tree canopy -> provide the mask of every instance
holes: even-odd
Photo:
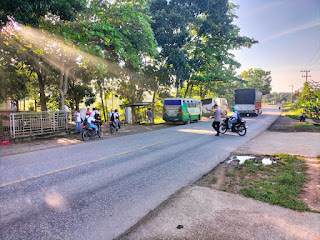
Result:
[[[22,99],[28,96],[36,102],[40,101],[42,109],[61,107],[66,103],[73,108],[79,108],[80,102],[92,103],[97,96],[105,109],[104,102],[110,92],[116,92],[125,102],[142,101],[149,93],[154,101],[164,96],[172,95],[175,87],[175,96],[186,96],[203,98],[207,96],[224,96],[230,100],[236,88],[247,86],[257,88],[265,93],[270,92],[271,73],[260,69],[250,70],[240,78],[235,71],[240,65],[230,50],[250,47],[258,42],[252,38],[241,36],[239,27],[234,24],[236,6],[227,0],[210,0],[206,1],[192,0],[145,0],[141,1],[121,0],[108,1],[92,0],[64,0],[60,1],[50,0],[41,1],[21,0],[3,0],[0,4],[0,19],[6,26],[1,33],[0,58],[1,71],[10,73],[10,81],[19,90],[20,96],[14,96],[2,88],[9,80],[8,74],[4,74],[0,79],[0,98]],[[17,24],[22,24],[20,30]]]

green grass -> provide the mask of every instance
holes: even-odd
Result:
[[[304,123],[305,124],[301,124],[293,126],[288,126],[287,128],[291,130],[299,131],[314,132],[320,132],[320,126],[317,126],[312,124]]]
[[[307,183],[306,165],[304,161],[301,157],[284,154],[281,155],[278,155],[280,159],[277,163],[268,166],[254,165],[254,161],[246,161],[243,165],[237,166],[236,171],[237,178],[234,172],[228,173],[226,174],[233,178],[228,183],[228,187],[224,186],[223,190],[235,191],[233,189],[238,189],[237,191],[245,196],[273,204],[279,205],[299,211],[308,211],[310,210],[306,204],[298,198],[303,192],[303,186]],[[237,184],[237,188],[233,187]]]

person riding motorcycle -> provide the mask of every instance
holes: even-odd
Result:
[[[242,120],[239,111],[238,113],[238,108],[236,107],[234,107],[234,112],[232,116],[231,115],[230,119],[233,119],[228,121],[228,128],[231,129],[232,125],[238,123],[236,122],[240,122]]]
[[[115,109],[115,113],[114,113],[116,125],[119,129],[120,127],[120,112],[119,114],[118,109]]]

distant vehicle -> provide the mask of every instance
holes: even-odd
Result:
[[[239,108],[238,109],[238,112],[242,115],[248,115],[246,116],[254,115],[258,116],[257,115],[262,113],[262,93],[259,91],[255,89],[238,89],[236,90],[235,91],[235,107]]]
[[[208,116],[206,117],[213,116],[213,107],[216,103],[218,105],[222,112],[226,115],[228,112],[228,103],[226,99],[224,98],[209,98],[201,100],[202,102],[202,110],[203,116]]]
[[[164,100],[163,115],[163,119],[167,122],[184,122],[185,124],[189,124],[192,120],[197,122],[201,119],[202,113],[202,105],[200,100],[191,98],[167,98],[165,99]]]

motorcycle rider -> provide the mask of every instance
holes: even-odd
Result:
[[[87,119],[87,121],[90,127],[96,130],[95,131],[97,134],[98,128],[99,127],[94,124],[95,120],[96,121],[94,117],[90,116],[88,116]]]
[[[233,119],[230,121],[229,119],[228,124],[228,128],[231,129],[231,126],[239,121],[241,121],[241,117],[239,111],[238,113],[238,108],[236,107],[234,107],[234,112],[230,119]]]
[[[118,109],[115,109],[114,117],[115,119],[117,129],[118,128],[120,128],[120,125],[119,127],[120,123],[120,112],[119,114]]]

